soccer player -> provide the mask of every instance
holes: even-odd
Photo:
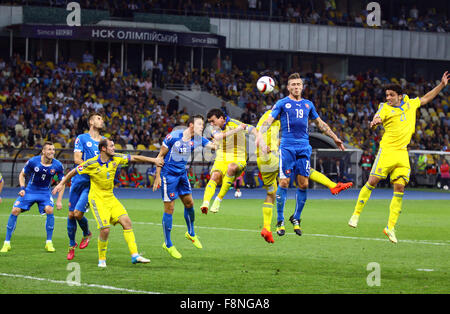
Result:
[[[83,249],[87,247],[93,234],[89,230],[88,220],[84,215],[88,208],[88,198],[90,183],[89,175],[83,174],[72,178],[69,196],[69,211],[67,221],[67,229],[69,240],[69,247],[67,257],[68,260],[72,260],[75,255],[75,248],[78,246],[75,240],[77,228],[77,221],[83,232],[83,237],[78,248]],[[78,165],[89,159],[98,155],[98,143],[103,138],[99,133],[104,127],[104,122],[102,116],[97,113],[91,113],[88,118],[89,132],[80,135],[76,138],[74,148],[74,163]]]
[[[287,189],[289,186],[291,173],[293,173],[297,182],[296,201],[296,206],[294,214],[289,219],[294,227],[294,232],[301,237],[302,233],[300,225],[301,219],[301,214],[307,198],[307,189],[309,181],[310,171],[310,157],[312,149],[309,143],[308,124],[309,120],[313,120],[320,130],[333,139],[339,149],[345,150],[343,143],[334,133],[326,123],[321,120],[316,111],[314,104],[310,101],[301,97],[303,86],[303,81],[298,73],[293,73],[288,78],[287,87],[289,94],[286,98],[281,99],[273,106],[271,114],[261,126],[261,133],[265,134],[275,119],[279,117],[281,132],[279,166],[280,185],[276,192],[278,220],[277,224],[277,228],[281,228],[284,224],[284,218],[283,213],[287,195]]]
[[[216,214],[220,208],[221,202],[235,180],[242,172],[246,166],[246,133],[255,134],[257,146],[261,145],[263,149],[267,148],[261,139],[261,135],[253,126],[245,124],[228,116],[219,109],[211,109],[207,115],[207,119],[213,127],[218,128],[212,132],[214,141],[217,143],[217,147],[215,161],[211,170],[211,178],[207,184],[205,190],[201,209],[202,213],[207,214],[208,210]],[[215,192],[216,186],[222,181],[221,188],[210,209],[209,208],[210,201]]]
[[[41,155],[36,156],[27,161],[19,176],[19,181],[21,189],[19,195],[14,204],[9,218],[7,224],[5,242],[0,252],[4,253],[8,252],[11,248],[10,240],[16,226],[18,215],[25,211],[28,211],[34,203],[37,203],[40,214],[42,215],[46,214],[46,223],[45,225],[47,237],[45,248],[48,252],[55,252],[52,240],[55,222],[53,208],[54,210],[54,202],[51,193],[51,183],[55,173],[61,181],[64,175],[64,171],[62,163],[54,158],[55,150],[53,143],[49,142],[45,142],[43,146]],[[62,186],[56,202],[56,206],[59,211],[62,207],[62,199],[64,191],[64,186]],[[26,185],[26,176],[30,177]]]
[[[148,263],[151,261],[139,255],[132,226],[132,222],[123,206],[113,194],[114,184],[114,178],[118,167],[122,165],[127,165],[132,162],[154,163],[161,166],[163,165],[163,159],[151,158],[143,156],[116,154],[113,140],[103,139],[98,143],[99,155],[89,159],[70,171],[58,185],[52,190],[54,194],[62,190],[65,183],[77,174],[89,174],[91,184],[88,197],[90,206],[100,232],[98,241],[99,267],[106,267],[106,256],[110,226],[119,223],[123,228],[123,234],[131,255],[131,261],[133,264],[140,263]]]
[[[394,243],[398,242],[395,232],[395,226],[402,208],[402,202],[405,186],[408,184],[410,175],[410,165],[407,147],[415,131],[416,117],[416,111],[419,107],[432,101],[448,83],[449,75],[447,71],[442,76],[440,84],[422,97],[411,98],[407,95],[403,93],[401,86],[393,84],[385,87],[386,102],[380,104],[369,126],[374,127],[380,124],[384,127],[384,133],[380,142],[379,149],[367,182],[361,189],[355,207],[354,211],[348,223],[350,227],[356,228],[362,211],[379,181],[390,176],[390,180],[393,185],[393,196],[390,203],[390,212],[387,225],[383,231],[390,241]]]
[[[174,131],[167,135],[163,142],[158,157],[164,159],[164,167],[157,167],[155,179],[153,186],[153,191],[155,191],[162,185],[161,192],[164,205],[164,212],[162,222],[164,238],[163,248],[168,251],[171,256],[178,259],[182,257],[171,241],[171,234],[175,199],[179,196],[184,206],[184,215],[188,230],[185,234],[186,239],[190,240],[196,248],[202,249],[202,245],[194,231],[194,223],[195,217],[191,186],[188,177],[186,167],[189,157],[195,148],[205,146],[211,149],[215,149],[215,145],[211,142],[202,136],[204,125],[204,118],[200,115],[195,115],[187,120],[187,128],[183,130],[179,129]]]
[[[270,150],[270,154],[262,154],[258,148],[257,151],[257,164],[261,174],[264,186],[267,192],[263,207],[263,228],[260,235],[269,243],[274,243],[274,241],[271,230],[271,225],[273,209],[277,188],[277,179],[279,172],[279,155],[278,157],[279,144],[280,120],[275,120],[264,134],[264,140],[267,144]],[[333,195],[337,195],[342,191],[350,188],[353,184],[352,182],[346,183],[339,182],[335,183],[323,174],[312,168],[310,170],[309,179],[328,187]],[[260,119],[256,127],[259,131],[265,121],[271,116],[272,110],[268,110]],[[285,233],[284,223],[277,227],[277,234],[282,237]],[[278,214],[278,221],[283,221],[283,213],[282,212]]]

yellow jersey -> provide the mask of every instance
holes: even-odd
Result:
[[[274,120],[270,127],[268,128],[266,133],[262,134],[265,144],[270,148],[271,152],[277,152],[279,148],[279,134],[281,125],[279,120]],[[259,120],[257,125],[256,127],[259,132],[262,125],[271,115],[272,110],[269,110],[263,114]],[[260,157],[259,147],[257,147],[257,157]]]
[[[223,126],[221,130],[214,131],[213,135],[218,132],[224,133],[237,128],[241,125],[245,125],[248,127],[246,129],[233,134],[232,136],[225,137],[220,141],[217,142],[218,146],[216,150],[216,161],[237,162],[245,162],[247,158],[246,139],[246,135],[252,130],[253,126],[245,124],[238,120],[231,118],[227,116],[225,125]]]
[[[117,152],[110,160],[104,163],[101,160],[99,155],[89,159],[77,166],[76,170],[78,174],[88,174],[90,177],[90,183],[89,199],[105,199],[113,197],[114,179],[117,168],[121,165],[128,165],[130,159],[130,155],[118,154]]]
[[[379,146],[384,150],[406,150],[411,138],[415,131],[416,117],[416,111],[420,106],[420,101],[419,97],[411,99],[406,95],[404,95],[399,107],[397,107],[388,105],[388,103],[380,103],[377,113],[380,117],[385,131]]]

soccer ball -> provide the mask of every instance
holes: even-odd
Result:
[[[237,198],[240,198],[242,196],[242,192],[240,191],[236,191],[234,195],[236,199]]]
[[[275,81],[271,77],[267,76],[263,76],[259,78],[256,84],[257,87],[260,92],[266,95],[270,93],[274,90],[275,85]]]
[[[449,186],[448,185],[444,185],[443,188],[444,190],[448,190],[449,188]]]

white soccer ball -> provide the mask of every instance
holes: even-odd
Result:
[[[448,185],[444,185],[443,188],[444,190],[448,190],[449,188],[449,186]]]
[[[270,93],[274,90],[275,85],[275,81],[271,77],[267,76],[263,76],[259,78],[256,84],[258,90],[262,93],[266,95]]]
[[[234,195],[236,199],[237,198],[240,198],[242,196],[242,192],[238,191],[236,191]]]

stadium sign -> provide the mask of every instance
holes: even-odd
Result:
[[[23,24],[17,26],[19,30],[19,34],[24,37],[33,38],[61,39],[74,40],[95,40],[118,41],[128,41],[146,43],[168,44],[171,45],[190,46],[214,48],[220,48],[225,47],[225,37],[219,35],[203,33],[188,33],[158,30],[143,28],[102,27],[96,26],[80,26],[74,27],[63,25],[55,25]]]

